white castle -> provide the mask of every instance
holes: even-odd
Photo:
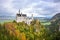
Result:
[[[26,23],[30,25],[32,20],[33,20],[33,13],[31,18],[27,17],[27,15],[26,14],[22,14],[22,12],[20,12],[20,9],[19,11],[16,15],[16,22],[18,23],[19,22],[23,22],[24,21]]]

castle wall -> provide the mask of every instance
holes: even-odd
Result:
[[[21,22],[26,20],[26,17],[17,17],[17,21],[16,19],[17,22]]]

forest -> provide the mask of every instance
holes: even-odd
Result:
[[[60,40],[60,31],[53,31],[55,32],[51,31],[51,29],[47,29],[44,25],[43,26],[39,20],[33,20],[30,25],[29,25],[24,22],[19,22],[18,24],[15,20],[12,22],[6,22],[2,24],[0,24],[0,40]]]

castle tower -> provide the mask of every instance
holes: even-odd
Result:
[[[18,17],[17,15],[21,14],[20,13],[20,9],[19,9],[17,14],[16,15],[16,21]]]
[[[33,21],[33,13],[31,17],[32,19]]]
[[[20,8],[18,13],[20,14]]]

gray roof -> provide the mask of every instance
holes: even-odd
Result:
[[[21,16],[26,17],[26,14],[18,14],[16,15],[20,17]]]

